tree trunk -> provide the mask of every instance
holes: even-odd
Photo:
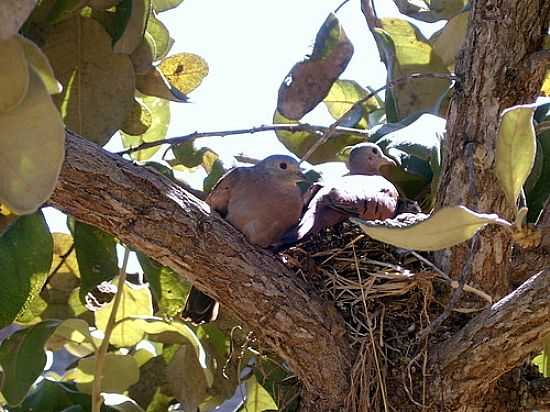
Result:
[[[545,72],[545,65],[531,64],[534,53],[541,50],[544,37],[547,32],[550,13],[550,2],[546,0],[473,0],[469,27],[463,47],[456,64],[456,73],[461,79],[456,88],[448,116],[446,144],[443,149],[443,171],[438,194],[438,207],[462,204],[476,211],[495,213],[510,220],[513,216],[513,205],[508,203],[494,174],[495,159],[494,154],[500,114],[505,109],[518,104],[532,103],[538,95]],[[498,299],[510,291],[512,241],[502,228],[489,227],[481,233],[473,258],[472,283]],[[461,245],[452,249],[447,269],[454,278],[458,278],[462,272],[469,252],[467,245]]]

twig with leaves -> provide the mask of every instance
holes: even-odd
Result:
[[[107,324],[105,328],[104,335],[102,342],[96,353],[94,378],[91,397],[92,399],[92,412],[100,412],[103,400],[101,396],[101,390],[105,361],[109,345],[110,338],[116,323],[116,316],[122,297],[124,288],[124,284],[126,280],[126,274],[130,251],[126,246],[124,253],[123,261],[119,276],[117,291],[114,298],[113,303]]]

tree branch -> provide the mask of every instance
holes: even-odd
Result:
[[[137,166],[77,136],[66,133],[66,157],[56,189],[50,201],[54,206],[78,219],[115,235],[123,242],[136,248],[160,263],[173,269],[200,289],[222,303],[224,309],[234,314],[253,330],[260,341],[268,345],[285,360],[303,382],[308,399],[317,403],[318,410],[331,411],[341,406],[349,385],[351,351],[346,336],[343,320],[335,308],[308,292],[305,285],[276,257],[270,253],[250,245],[240,233],[216,214],[211,214],[207,205],[161,175],[145,168]]]
[[[482,396],[498,378],[508,371],[517,366],[532,353],[541,349],[543,336],[550,332],[550,298],[548,292],[550,288],[550,269],[546,269],[532,277],[516,290],[480,314],[464,328],[449,339],[439,344],[433,349],[431,366],[435,379],[431,386],[433,398],[439,400],[441,410],[458,410],[460,405],[466,405],[481,401]]]

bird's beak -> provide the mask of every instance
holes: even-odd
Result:
[[[304,182],[308,180],[306,176],[303,172],[302,170],[298,169],[296,172],[297,182]]]
[[[391,166],[397,167],[397,165],[395,161],[387,156],[384,155],[380,160],[378,167],[380,169],[384,167],[393,167]]]

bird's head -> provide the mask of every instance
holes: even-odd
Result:
[[[396,166],[396,163],[382,152],[381,148],[375,144],[366,142],[356,145],[353,147],[349,154],[348,167],[350,174],[375,175],[381,175],[381,168],[385,166]]]
[[[255,167],[260,168],[271,175],[277,176],[277,178],[293,182],[298,182],[305,181],[306,177],[300,168],[297,160],[289,156],[283,155],[272,155],[257,163]]]

